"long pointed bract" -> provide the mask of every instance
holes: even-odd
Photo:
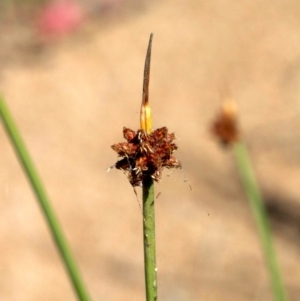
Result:
[[[148,133],[150,133],[152,128],[152,119],[151,110],[149,104],[149,91],[150,71],[151,55],[152,41],[153,35],[151,32],[145,61],[144,73],[143,86],[142,104],[141,107],[141,114],[140,119],[141,125],[140,125],[142,130],[143,129]]]

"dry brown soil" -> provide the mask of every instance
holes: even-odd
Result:
[[[290,301],[300,300],[300,189],[300,2],[295,0],[251,1],[227,1],[165,0],[134,5],[119,13],[97,17],[87,22],[77,34],[54,44],[42,47],[25,28],[19,26],[2,28],[0,87],[19,126],[65,231],[93,300],[130,301],[144,300],[144,282],[142,240],[142,217],[135,195],[124,174],[115,170],[105,172],[117,159],[110,146],[122,140],[122,126],[137,128],[142,90],[143,65],[150,32],[154,32],[150,88],[150,100],[154,115],[154,127],[166,126],[177,133],[179,148],[177,156],[183,163],[183,171],[165,172],[155,191],[161,193],[156,202],[157,255],[159,300],[168,301],[204,300],[209,301],[269,301],[273,300],[253,217],[237,174],[232,153],[221,148],[208,132],[210,122],[220,107],[222,86],[229,85],[237,103],[243,132],[271,218],[279,260]],[[0,300],[14,301],[55,300],[76,300],[34,196],[26,180],[2,127],[0,131]],[[189,178],[193,191],[183,180]]]

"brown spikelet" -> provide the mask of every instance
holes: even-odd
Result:
[[[212,131],[215,136],[219,139],[222,144],[226,146],[238,141],[240,137],[240,135],[237,122],[237,116],[236,107],[233,101],[228,101],[226,102],[225,102],[220,112],[215,120],[212,125]]]
[[[123,130],[123,136],[128,141],[112,145],[112,149],[117,152],[119,156],[123,158],[116,163],[114,167],[125,171],[132,186],[141,186],[144,178],[151,176],[157,183],[161,178],[161,174],[164,167],[169,168],[182,168],[181,163],[172,155],[177,148],[177,145],[172,141],[176,138],[174,133],[169,134],[167,128],[163,127],[155,130],[148,135],[145,130],[140,129],[136,132],[128,128],[124,127]]]

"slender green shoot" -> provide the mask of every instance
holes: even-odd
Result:
[[[150,177],[143,180],[143,226],[144,248],[144,262],[145,274],[146,296],[146,301],[153,301],[157,300],[157,280],[156,273],[157,275],[156,258],[155,233],[155,223],[154,184],[153,179]]]
[[[3,97],[0,96],[0,115],[5,129],[10,139],[19,160],[29,181],[36,196],[41,209],[48,224],[52,237],[64,263],[65,267],[78,299],[81,301],[89,301],[90,299],[75,262],[61,227],[52,207],[41,180],[35,168],[32,160],[27,150],[16,124],[13,119]]]
[[[237,142],[233,144],[234,153],[241,178],[248,198],[250,202],[257,225],[263,250],[264,250],[265,258],[269,272],[275,300],[280,301],[287,301],[287,299],[280,272],[272,239],[271,231],[265,207],[257,182],[253,171],[247,148],[243,142]]]

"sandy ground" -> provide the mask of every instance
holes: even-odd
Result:
[[[154,127],[166,126],[180,138],[177,156],[183,163],[183,171],[165,172],[161,183],[156,186],[156,191],[161,193],[156,203],[157,256],[159,300],[170,301],[204,300],[209,301],[222,300],[265,301],[272,300],[268,278],[251,211],[241,186],[231,152],[223,150],[210,135],[208,128],[221,103],[220,90],[224,84],[230,86],[239,108],[241,125],[271,217],[280,264],[290,301],[299,300],[300,257],[300,194],[299,190],[300,168],[299,146],[300,130],[300,5],[298,1],[225,1],[167,0],[132,6],[121,14],[90,21],[74,36],[43,49],[36,49],[33,39],[26,36],[26,30],[16,27],[2,39],[0,85],[42,177],[92,296],[94,300],[144,300],[144,291],[141,212],[132,189],[123,173],[115,170],[107,173],[105,169],[116,161],[116,155],[109,147],[114,143],[122,141],[122,127],[127,126],[137,130],[142,89],[143,64],[150,32],[154,32],[150,88],[150,100],[154,115]],[[0,127],[1,154],[0,159],[0,300],[16,301],[53,300],[76,300],[33,194],[15,157],[4,130]],[[190,180],[193,190],[184,182],[185,176]]]

